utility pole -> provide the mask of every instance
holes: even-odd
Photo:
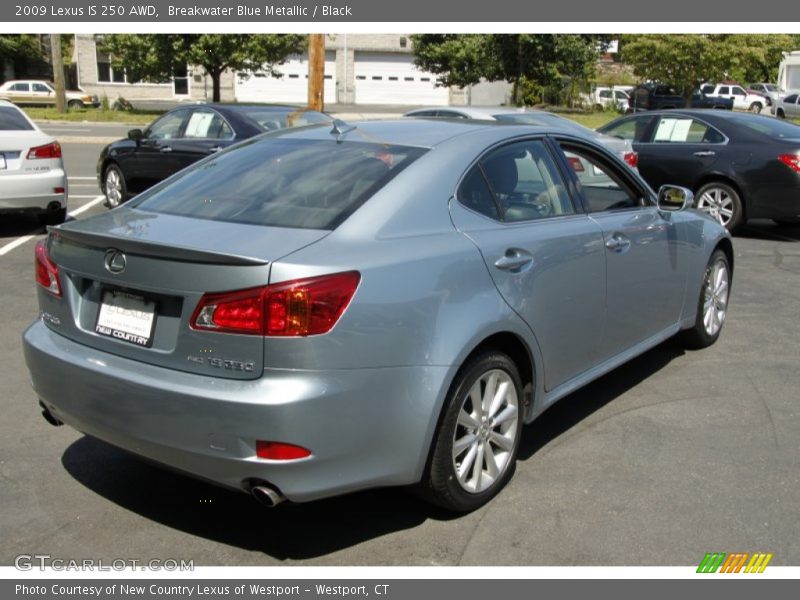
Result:
[[[308,34],[308,54],[309,58],[308,75],[308,107],[313,110],[322,111],[324,107],[324,77],[325,55],[325,44],[323,34]]]
[[[61,38],[60,34],[50,34],[51,56],[51,61],[53,72],[53,79],[56,95],[56,108],[59,113],[66,113],[65,84],[63,62],[61,48]]]

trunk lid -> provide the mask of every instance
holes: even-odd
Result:
[[[246,379],[258,378],[263,370],[264,340],[261,336],[198,331],[190,327],[190,319],[203,294],[253,288],[267,285],[272,262],[323,238],[329,231],[278,228],[214,221],[146,212],[124,207],[94,218],[73,222],[51,231],[49,254],[59,269],[64,298],[58,299],[41,290],[40,300],[45,322],[58,333],[87,346],[150,364],[210,376]]]

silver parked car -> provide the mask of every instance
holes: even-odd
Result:
[[[17,107],[8,101],[0,100],[0,213],[29,213],[37,215],[43,224],[56,224],[64,221],[67,211],[67,178],[64,168],[61,147],[55,138],[43,132]]]
[[[405,119],[291,129],[262,135],[196,163],[111,212],[57,227],[36,247],[36,277],[41,317],[24,332],[25,359],[47,420],[62,423],[140,455],[229,488],[248,491],[269,506],[285,500],[301,502],[372,487],[416,484],[434,502],[456,511],[470,511],[491,499],[512,476],[523,428],[556,400],[681,331],[698,348],[716,342],[725,319],[734,261],[729,234],[708,216],[690,209],[691,191],[665,185],[657,197],[637,175],[593,138],[562,129],[461,121]],[[582,184],[573,169],[575,157],[592,164],[608,181],[596,187]]]
[[[775,106],[775,115],[779,118],[800,118],[800,94],[793,92],[779,100]]]
[[[499,106],[445,106],[414,109],[405,113],[403,117],[454,118],[492,120],[508,123],[516,123],[567,129],[580,135],[594,137],[596,141],[604,145],[610,150],[615,153],[632,168],[637,168],[638,160],[638,155],[629,140],[622,139],[602,134],[565,117],[547,111]]]

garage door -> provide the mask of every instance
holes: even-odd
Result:
[[[449,105],[449,88],[435,86],[436,75],[418,69],[413,63],[413,56],[405,54],[399,54],[356,52],[354,68],[355,80],[355,102],[359,104],[403,104],[426,105]]]
[[[299,103],[306,104],[308,96],[308,58],[306,53],[301,55],[291,55],[285,63],[277,67],[278,71],[282,73],[284,77],[278,78],[268,76],[265,72],[245,73],[237,74],[235,88],[236,99],[240,102],[265,102],[269,103],[278,102]],[[326,52],[325,63],[324,96],[325,103],[336,103],[335,64],[335,52]]]

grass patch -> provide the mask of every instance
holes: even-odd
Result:
[[[64,113],[59,113],[54,107],[20,107],[32,120],[45,120],[79,122],[101,122],[120,123],[136,125],[142,125],[149,124],[164,112],[135,110],[129,111],[122,111],[87,108],[80,109],[70,108]]]

